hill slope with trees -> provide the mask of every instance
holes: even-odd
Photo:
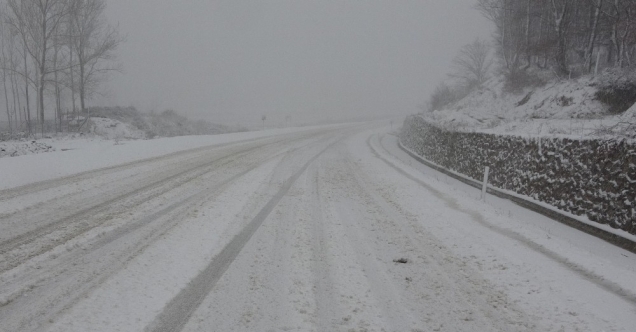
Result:
[[[491,43],[478,40],[462,48],[454,61],[448,81],[439,85],[424,108],[423,116],[437,124],[454,129],[538,135],[597,136],[636,137],[636,112],[631,108],[636,101],[636,0],[479,0],[476,8],[494,24],[495,30]]]

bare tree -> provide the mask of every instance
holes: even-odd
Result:
[[[117,29],[107,24],[104,12],[106,4],[106,0],[0,0],[2,24],[7,27],[0,32],[2,57],[1,61],[4,84],[0,92],[4,91],[7,114],[14,128],[19,120],[25,122],[31,134],[31,90],[36,90],[37,119],[43,133],[46,101],[55,109],[56,130],[62,130],[62,110],[65,91],[69,91],[70,102],[75,110],[76,92],[79,97],[80,106],[83,110],[87,109],[86,103],[92,94],[98,92],[98,86],[107,76],[108,72],[120,70],[115,54],[116,49],[123,40]],[[9,112],[9,98],[13,105],[13,112]],[[22,89],[17,85],[22,79],[24,83]],[[22,109],[23,100],[26,107]],[[49,93],[51,98],[46,97]]]
[[[623,67],[632,66],[636,61],[636,0],[478,0],[477,9],[495,25],[494,42],[497,56],[508,74],[514,74],[517,69],[526,69],[533,65],[544,69],[551,66],[560,75],[567,75],[574,71],[581,73],[589,73],[596,62],[604,61],[608,66]],[[601,59],[601,53],[606,56]]]
[[[25,49],[34,65],[37,72],[34,81],[37,91],[37,103],[38,117],[42,134],[44,131],[44,97],[48,76],[57,70],[52,64],[50,59],[51,53],[55,46],[56,35],[58,28],[66,14],[66,0],[8,0],[8,6],[15,22],[14,27],[19,30],[18,33],[23,36]]]
[[[61,64],[65,64],[67,62],[63,59],[64,55],[62,51],[64,43],[64,37],[58,32],[55,33],[56,37],[54,44],[52,64],[54,77],[52,82],[54,86],[55,112],[55,118],[56,132],[60,131],[62,130],[61,125],[62,121],[61,110],[61,103],[63,82],[62,82],[59,68]],[[61,26],[62,25],[58,26],[58,30],[61,30]]]
[[[610,40],[613,46],[613,50],[615,55],[615,59],[614,64],[619,67],[623,67],[627,63],[629,63],[628,52],[628,40],[633,39],[634,31],[634,15],[636,15],[636,3],[632,0],[615,0],[611,2],[609,11],[605,13],[611,22]]]
[[[565,74],[569,73],[567,58],[567,30],[569,23],[569,14],[571,9],[570,4],[570,0],[550,0],[557,42],[556,57],[556,61],[557,69],[560,74]]]
[[[508,1],[504,0],[478,0],[476,7],[482,14],[485,17],[491,21],[496,26],[495,41],[498,47],[498,52],[505,68],[511,68],[507,48],[506,46],[508,41],[509,28],[508,19]]]
[[[116,61],[115,51],[123,39],[116,28],[109,26],[106,21],[104,15],[106,4],[105,0],[70,0],[70,45],[72,55],[76,58],[77,78],[77,89],[79,93],[81,110],[86,110],[86,100],[96,88],[108,72],[121,70]]]
[[[479,0],[477,4],[477,8],[485,17],[493,22],[496,28],[494,38],[497,52],[504,68],[511,73],[517,70],[523,52],[528,50],[528,45],[524,42],[530,38],[526,34],[530,32],[529,27],[530,12],[529,11],[529,3],[524,3],[519,0]]]
[[[9,96],[7,88],[7,70],[2,70],[2,76],[3,86],[5,101],[7,118],[9,130],[9,134],[12,135],[13,133],[13,121],[11,112],[9,104]],[[7,39],[5,26],[4,22],[0,22],[0,53],[2,68],[8,67],[8,57],[7,53],[5,40]]]
[[[26,117],[22,110],[20,98],[19,84],[18,80],[19,76],[21,59],[18,55],[19,47],[18,42],[19,42],[4,19],[3,18],[1,23],[3,27],[1,38],[2,44],[3,68],[3,79],[9,80],[11,95],[7,99],[7,108],[11,108],[11,112],[15,127],[14,130],[20,130],[20,128],[26,121]],[[9,106],[9,99],[11,99],[11,106]]]
[[[594,48],[596,42],[601,11],[603,4],[603,0],[589,0],[592,4],[593,8],[592,19],[592,25],[590,30],[588,44],[586,49],[585,58],[585,66],[588,72],[592,70],[592,60]]]
[[[29,63],[30,55],[28,48],[30,35],[27,26],[27,4],[24,2],[18,2],[9,0],[7,4],[7,9],[4,14],[3,20],[6,24],[12,38],[16,35],[19,40],[21,47],[17,48],[20,53],[20,61],[22,66],[19,71],[17,63],[12,63],[11,68],[4,67],[3,70],[8,70],[15,74],[19,75],[23,78],[25,101],[24,118],[28,132],[32,134],[31,118],[30,95],[30,87],[34,81],[31,75]]]
[[[476,38],[473,42],[462,47],[457,56],[453,59],[452,66],[452,72],[450,76],[461,81],[465,87],[470,88],[483,83],[487,78],[492,62],[490,59],[490,45],[486,42]]]

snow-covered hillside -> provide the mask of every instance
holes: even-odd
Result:
[[[610,106],[598,100],[597,92],[605,86],[628,79],[620,73],[614,72],[597,77],[587,76],[569,80],[547,79],[547,83],[523,88],[515,92],[508,91],[504,76],[497,76],[489,80],[462,99],[439,110],[422,114],[427,120],[448,129],[535,136],[601,137],[614,136],[635,138],[636,132],[636,109],[633,107],[621,114],[613,114],[610,110]]]

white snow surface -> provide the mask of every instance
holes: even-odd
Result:
[[[44,153],[49,152],[56,151],[56,148],[51,145],[41,141],[33,140],[19,140],[21,141],[0,142],[0,158],[5,157],[15,157],[23,155],[32,154]]]
[[[0,190],[71,175],[79,173],[141,160],[190,149],[274,136],[321,128],[337,127],[341,125],[324,126],[276,129],[269,130],[215,135],[185,136],[169,138],[161,138],[149,140],[127,140],[119,141],[92,136],[75,135],[68,137],[39,139],[35,141],[51,147],[45,154],[35,156],[25,153],[16,158],[0,158]]]
[[[30,331],[164,331],[170,328],[156,317],[176,307],[179,331],[632,331],[636,323],[636,255],[494,196],[480,202],[479,191],[427,168],[397,148],[397,139],[385,126],[372,123],[199,137],[188,137],[128,142],[121,146],[101,141],[69,151],[0,159],[0,183],[5,190],[0,192],[0,321],[5,329]],[[229,245],[240,243],[238,254],[223,266],[216,260]],[[236,235],[262,218],[262,223],[246,240]],[[105,171],[96,169],[135,161],[139,162]],[[211,272],[221,271],[218,279],[201,279]],[[406,264],[393,262],[400,258],[408,259]],[[22,172],[34,174],[15,179]],[[280,201],[270,204],[281,192]]]
[[[130,124],[119,121],[114,119],[93,117],[85,126],[89,129],[87,133],[58,133],[46,134],[44,138],[37,138],[6,141],[0,141],[0,158],[5,157],[12,157],[56,151],[65,151],[77,148],[79,146],[85,146],[87,142],[89,147],[93,144],[88,142],[103,140],[111,140],[118,144],[123,140],[130,140],[145,139],[147,134]]]
[[[601,80],[610,78],[596,78],[588,76],[570,80],[549,80],[547,84],[539,87],[527,87],[516,93],[505,91],[503,76],[495,76],[464,98],[445,107],[444,109],[420,113],[425,118],[431,122],[448,129],[472,132],[529,136],[581,138],[613,138],[617,137],[633,139],[636,135],[636,108],[632,107],[622,114],[612,115],[607,112],[608,107],[594,98]],[[626,134],[621,129],[624,123],[635,124]],[[527,102],[522,102],[527,96]]]

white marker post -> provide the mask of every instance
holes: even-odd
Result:
[[[481,200],[485,201],[485,196],[487,191],[487,187],[489,172],[489,168],[490,167],[486,166],[484,175],[482,189]]]

